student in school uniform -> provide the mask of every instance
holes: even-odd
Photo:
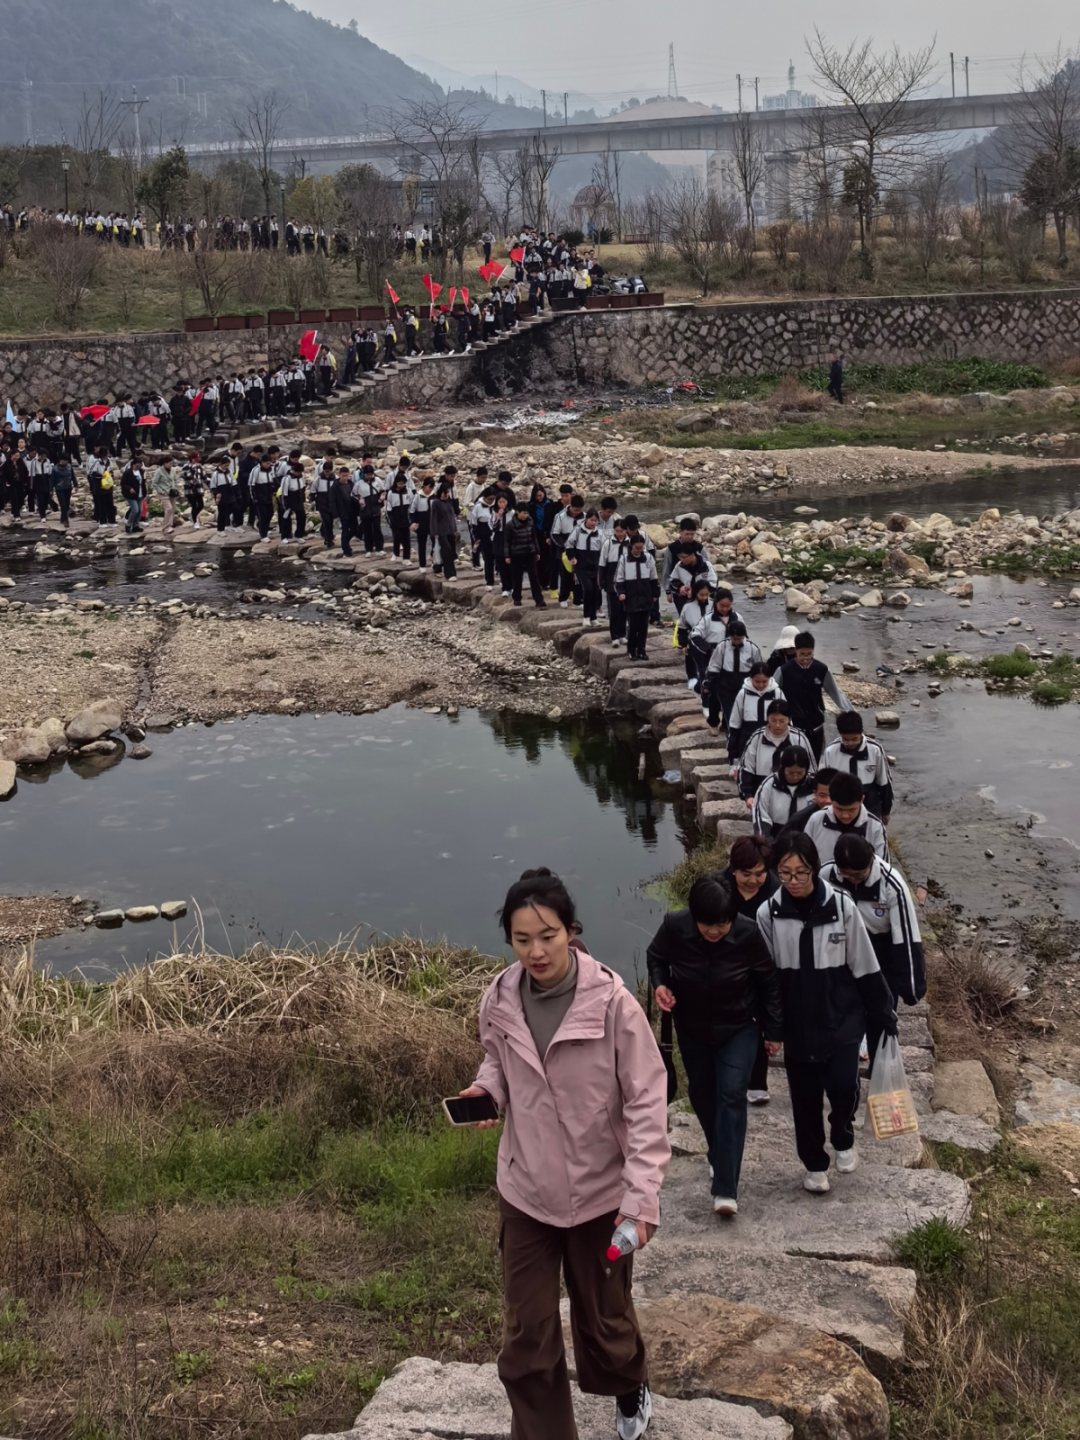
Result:
[[[384,539],[380,521],[382,501],[382,487],[370,462],[363,465],[353,473],[352,496],[359,508],[360,529],[366,555],[385,556]]]
[[[751,665],[749,674],[737,694],[731,712],[727,729],[727,746],[729,761],[737,760],[746,742],[755,731],[766,724],[770,706],[774,701],[785,699],[779,687],[769,676],[765,662],[759,661]]]
[[[804,747],[789,745],[778,754],[776,769],[764,779],[754,794],[751,817],[754,833],[772,841],[790,825],[800,810],[812,801],[816,782],[809,753]]]
[[[699,684],[697,657],[690,645],[690,637],[698,625],[707,618],[712,608],[712,590],[708,580],[703,578],[694,583],[690,597],[685,599],[680,610],[675,635],[678,646],[684,653],[684,661],[688,688],[697,690]]]
[[[492,591],[495,583],[495,562],[492,525],[493,517],[494,486],[479,495],[467,510],[468,527],[472,542],[473,564],[475,568],[483,567],[486,589]]]
[[[862,715],[854,709],[840,713],[836,720],[838,739],[826,746],[822,757],[825,764],[857,776],[863,782],[865,807],[888,827],[894,796],[888,759],[880,743],[865,736]]]
[[[511,508],[506,494],[492,490],[488,501],[491,509],[492,546],[495,566],[502,597],[509,597],[512,592],[512,569],[507,540],[507,526],[514,513]]]
[[[338,468],[335,480],[328,497],[328,512],[330,519],[331,536],[335,519],[340,523],[340,539],[342,554],[346,558],[352,556],[351,539],[354,533],[354,508],[352,492],[352,476],[348,466],[344,465]]]
[[[862,782],[857,776],[841,771],[835,775],[829,786],[830,807],[811,816],[806,825],[805,834],[814,842],[823,866],[834,858],[835,846],[842,835],[853,834],[866,840],[879,858],[888,860],[889,852],[885,829],[880,820],[864,806]]]
[[[420,487],[414,494],[410,503],[410,522],[417,539],[418,565],[419,573],[424,574],[427,568],[427,551],[430,539],[430,506],[434,493],[434,479],[430,476],[424,476],[420,483]]]
[[[210,488],[216,503],[217,515],[216,530],[220,533],[233,528],[240,517],[235,513],[240,507],[238,479],[228,457],[222,457],[216,464],[210,478]]]
[[[407,472],[399,469],[392,479],[390,487],[385,496],[385,512],[391,533],[393,555],[407,560],[411,560],[411,544],[410,513],[413,496],[410,492],[410,484]]]
[[[824,696],[828,695],[842,712],[853,709],[850,702],[837,685],[829,667],[815,657],[815,642],[812,633],[803,631],[796,635],[794,640],[795,656],[780,667],[777,675],[781,688],[792,707],[793,721],[810,737],[815,759],[821,759],[824,740],[825,712]]]
[[[810,751],[809,741],[804,733],[792,726],[790,718],[790,707],[785,700],[774,700],[769,705],[765,724],[750,735],[742,749],[738,762],[738,785],[741,798],[749,802],[766,777],[776,770],[780,754],[791,745]]]
[[[650,615],[653,605],[659,594],[659,584],[654,556],[646,552],[645,538],[639,531],[629,537],[629,549],[619,560],[616,575],[616,590],[627,615],[627,654],[630,659],[644,660],[648,658],[646,647]]]
[[[548,591],[555,585],[556,579],[552,564],[554,553],[550,531],[559,507],[556,502],[549,498],[545,485],[534,483],[529,496],[529,511],[535,527],[540,551],[538,570],[543,588]]]
[[[528,576],[532,599],[537,609],[545,609],[546,605],[538,574],[539,545],[534,523],[527,502],[523,499],[517,503],[514,514],[506,521],[505,536],[505,547],[510,559],[512,604],[518,608],[522,602],[522,588],[524,576]]]
[[[756,644],[748,639],[746,623],[732,619],[727,625],[726,637],[715,647],[705,670],[702,691],[703,705],[707,707],[708,725],[713,734],[718,733],[721,716],[726,730],[736,696],[750,670],[751,665],[763,659]]]
[[[440,483],[430,507],[431,513],[431,534],[438,543],[440,568],[444,578],[451,581],[456,579],[456,561],[458,545],[458,517],[452,484],[444,479]]]
[[[582,496],[573,493],[567,506],[556,514],[552,522],[550,533],[553,546],[557,553],[555,559],[558,577],[558,599],[561,608],[567,608],[572,594],[576,603],[580,603],[572,568],[568,568],[563,562],[567,541],[577,525],[584,518],[584,500]]]
[[[696,669],[697,683],[694,687],[700,693],[709,662],[717,646],[727,638],[728,627],[732,621],[743,621],[743,617],[734,610],[732,592],[725,587],[715,587],[711,609],[708,613],[700,618],[690,634],[688,648]]]
[[[696,542],[687,542],[680,549],[676,562],[670,570],[665,591],[676,610],[680,614],[700,583],[706,583],[711,590],[716,584],[716,572]]]
[[[595,509],[589,509],[567,537],[565,552],[573,568],[575,579],[582,595],[583,622],[588,628],[596,623],[601,599],[599,579],[599,572],[603,538],[599,528],[599,515]]]
[[[625,646],[627,629],[625,609],[619,597],[616,585],[616,576],[619,560],[626,550],[628,533],[622,520],[616,518],[610,535],[605,538],[600,560],[600,584],[606,600],[609,635],[613,647]]]
[[[883,974],[895,999],[909,1006],[915,1006],[926,994],[925,962],[916,906],[908,886],[900,872],[887,861],[879,858],[865,839],[855,835],[844,835],[837,839],[833,861],[822,867],[822,876],[828,883],[850,895],[855,902],[866,928]],[[867,1031],[867,1052],[872,1063],[880,1044],[881,1032],[872,1024]]]

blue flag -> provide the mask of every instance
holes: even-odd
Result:
[[[6,422],[14,426],[16,423],[16,415],[9,400],[6,405]]]

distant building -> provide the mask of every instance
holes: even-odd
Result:
[[[605,187],[592,183],[578,190],[570,206],[573,228],[589,235],[604,229],[614,229],[616,209],[614,197]]]
[[[762,97],[761,106],[762,110],[792,110],[816,108],[822,103],[813,93],[798,91],[795,86],[795,68],[793,62],[789,61],[788,78],[788,89],[782,94]]]

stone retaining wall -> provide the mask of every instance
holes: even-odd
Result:
[[[796,371],[827,362],[831,349],[838,348],[848,362],[900,363],[971,356],[1044,363],[1080,355],[1080,290],[883,298],[843,298],[700,307],[682,305],[614,311],[571,312],[549,325],[528,328],[494,348],[459,357],[431,358],[389,379],[370,399],[379,408],[472,402],[486,395],[526,394],[558,384],[579,387],[629,387],[676,381],[703,374],[755,374]],[[18,406],[107,397],[124,390],[170,389],[174,382],[245,369],[293,356],[305,324],[253,330],[106,336],[0,341],[0,399]],[[326,322],[319,333],[340,351],[350,328],[346,322]]]

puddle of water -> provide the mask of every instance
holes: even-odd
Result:
[[[636,724],[621,735],[597,718],[559,724],[514,715],[467,712],[452,720],[398,706],[372,717],[267,717],[152,736],[153,758],[143,764],[122,763],[88,784],[67,767],[39,785],[21,784],[16,800],[0,808],[3,887],[10,893],[77,892],[109,907],[195,898],[201,908],[209,945],[239,951],[258,938],[328,943],[357,927],[438,936],[498,954],[502,943],[495,915],[508,885],[523,869],[544,864],[563,875],[578,902],[587,944],[629,980],[644,972],[644,951],[664,911],[638,888],[679,861],[695,836],[652,778],[637,780]],[[171,946],[168,926],[155,922],[57,937],[36,946],[38,960],[99,976],[141,961]],[[181,942],[194,931],[194,910],[177,928]]]

